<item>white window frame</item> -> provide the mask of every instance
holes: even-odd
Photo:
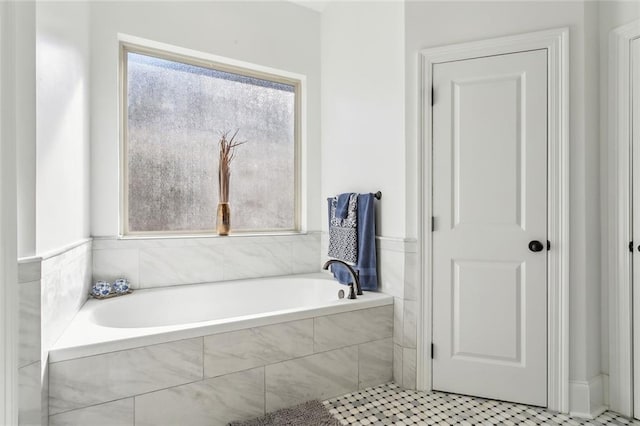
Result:
[[[236,235],[288,234],[305,232],[306,226],[305,207],[306,191],[303,184],[306,180],[302,170],[306,130],[306,77],[302,75],[272,68],[158,42],[120,34],[119,39],[119,96],[120,182],[119,187],[120,199],[119,226],[121,238],[131,237],[194,236],[217,236],[215,229],[186,231],[133,231],[129,230],[127,133],[128,121],[128,100],[126,95],[127,81],[127,53],[132,52],[187,64],[294,86],[295,96],[294,142],[294,228],[262,229],[234,231]]]

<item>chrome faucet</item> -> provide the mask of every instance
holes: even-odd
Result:
[[[350,285],[350,292],[348,298],[351,299],[356,299],[356,292],[357,290],[357,295],[363,295],[360,284],[359,279],[359,273],[353,269],[350,265],[343,261],[335,259],[331,259],[324,264],[322,268],[324,270],[328,270],[329,266],[333,263],[338,263],[344,265],[352,276],[352,282],[348,285]],[[354,289],[354,283],[355,283],[356,291]]]

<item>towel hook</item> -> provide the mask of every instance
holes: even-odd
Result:
[[[382,195],[381,191],[377,191],[374,195],[375,198],[379,200],[381,199]]]

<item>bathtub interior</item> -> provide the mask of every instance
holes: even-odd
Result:
[[[366,291],[355,300],[338,297],[338,291],[343,289],[347,293],[348,287],[335,282],[332,276],[325,272],[299,275],[180,286],[141,290],[137,290],[133,294],[106,300],[88,300],[49,352],[50,360],[57,362],[86,356],[162,343],[180,339],[227,332],[332,314],[393,304],[393,297],[382,293]]]
[[[303,308],[326,303],[339,303],[338,293],[341,289],[347,291],[347,287],[327,278],[324,274],[311,275],[306,274],[299,276],[288,276],[272,278],[177,286],[168,288],[140,290],[119,299],[101,300],[88,300],[86,308],[91,311],[90,320],[99,326],[121,328],[153,327],[209,321],[298,308]]]

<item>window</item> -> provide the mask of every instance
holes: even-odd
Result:
[[[122,44],[123,172],[123,230],[125,234],[145,234],[172,233],[186,234],[214,232],[218,199],[218,140],[223,132],[238,132],[237,138],[247,142],[238,148],[231,166],[230,191],[232,232],[289,231],[298,229],[298,136],[300,81],[145,48]]]

